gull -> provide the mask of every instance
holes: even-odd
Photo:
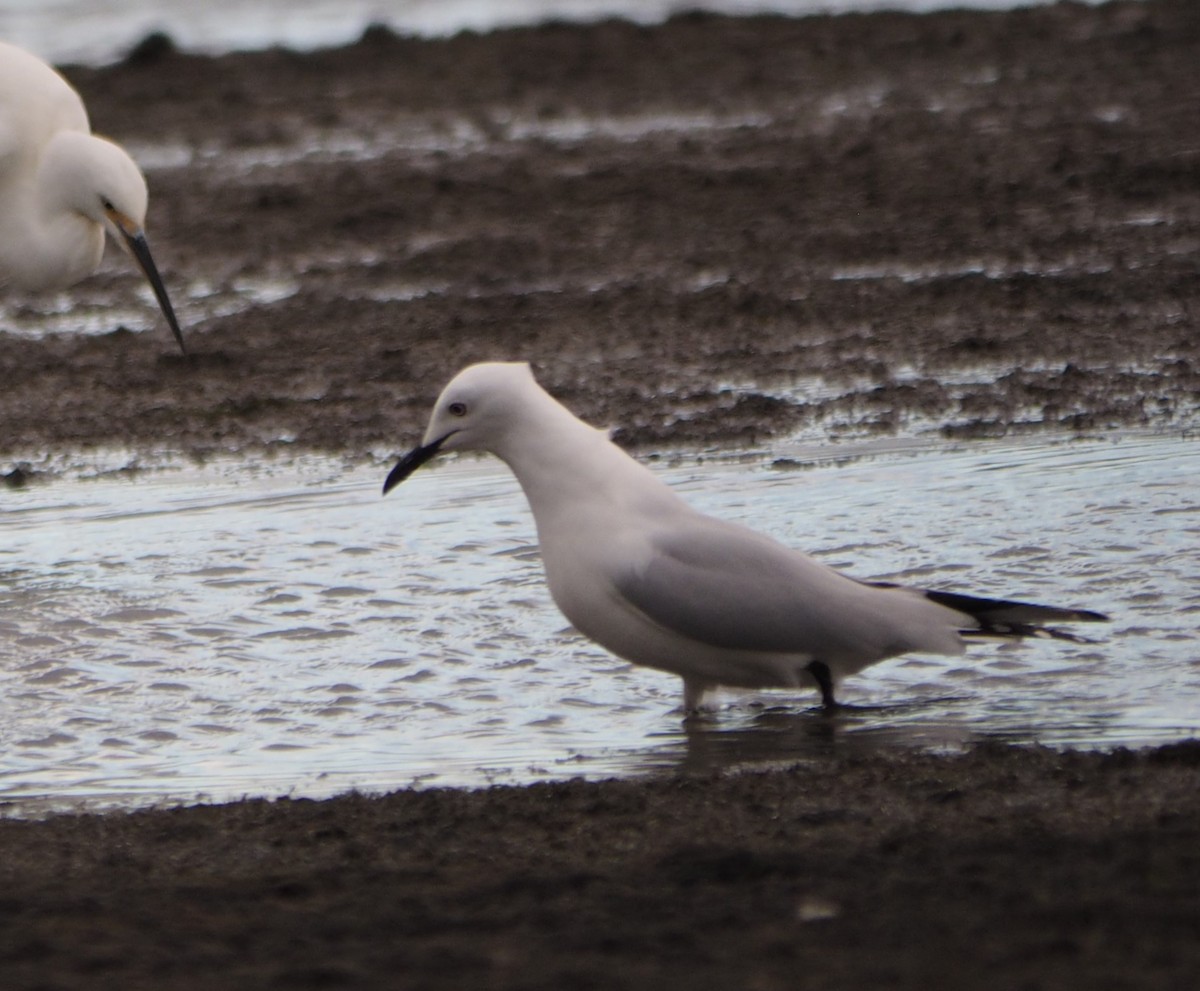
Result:
[[[103,254],[106,231],[135,259],[146,277],[181,350],[185,350],[178,322],[150,251],[143,228],[148,201],[145,179],[135,162],[118,144],[91,133],[86,109],[78,93],[50,66],[18,47],[0,41],[0,285],[32,290],[70,286],[96,271]]]
[[[532,510],[549,590],[561,612],[579,632],[625,660],[681,676],[686,714],[700,710],[705,693],[720,686],[747,689],[817,687],[826,712],[836,710],[835,688],[846,677],[884,659],[911,652],[960,655],[969,639],[1038,636],[1088,643],[1071,633],[1043,625],[1048,622],[1105,621],[1100,613],[854,579],[755,530],[700,513],[602,432],[582,422],[540,387],[527,363],[488,363],[469,366],[451,380],[435,403],[423,440],[397,463],[384,482],[384,495],[441,452],[474,450],[495,454],[515,473]]]

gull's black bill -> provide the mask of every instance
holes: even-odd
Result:
[[[182,353],[187,354],[180,328],[171,303],[152,257],[145,235],[141,232],[128,233],[122,225],[120,228],[132,254],[138,263],[153,289],[156,298],[180,348]]]
[[[428,444],[414,448],[401,458],[388,475],[383,486],[383,495],[387,493],[406,479],[418,469],[437,455],[442,446],[450,435],[448,434]]]

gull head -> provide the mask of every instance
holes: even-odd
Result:
[[[463,369],[445,387],[436,402],[421,443],[403,456],[384,481],[384,495],[438,454],[447,451],[479,451],[502,454],[513,429],[532,400],[549,399],[537,383],[528,364],[523,362],[476,364]]]

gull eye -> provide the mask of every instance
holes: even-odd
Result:
[[[467,407],[465,403],[461,402],[452,402],[447,408],[449,413],[454,416],[459,417],[465,416],[467,411]]]
[[[111,201],[106,198],[102,198],[102,204],[103,208],[107,211],[113,211],[115,208]]]

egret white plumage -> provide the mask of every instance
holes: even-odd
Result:
[[[106,232],[135,259],[146,277],[181,349],[185,349],[178,322],[150,251],[143,229],[148,201],[145,179],[135,162],[118,144],[91,133],[87,113],[79,94],[50,66],[18,47],[0,41],[0,284],[30,290],[69,286],[96,271],[103,254]]]
[[[969,638],[1049,637],[1079,641],[1074,634],[1044,626],[1048,622],[1103,621],[1099,613],[853,579],[754,530],[699,513],[601,432],[580,421],[539,386],[526,363],[488,363],[465,368],[442,390],[421,443],[401,459],[384,481],[385,494],[441,451],[474,450],[494,453],[512,468],[532,508],[549,590],[564,615],[583,634],[627,661],[678,674],[683,680],[685,709],[696,710],[707,690],[719,686],[746,688],[817,686],[827,709],[836,708],[834,688],[841,679],[883,659],[910,652],[961,654]]]

